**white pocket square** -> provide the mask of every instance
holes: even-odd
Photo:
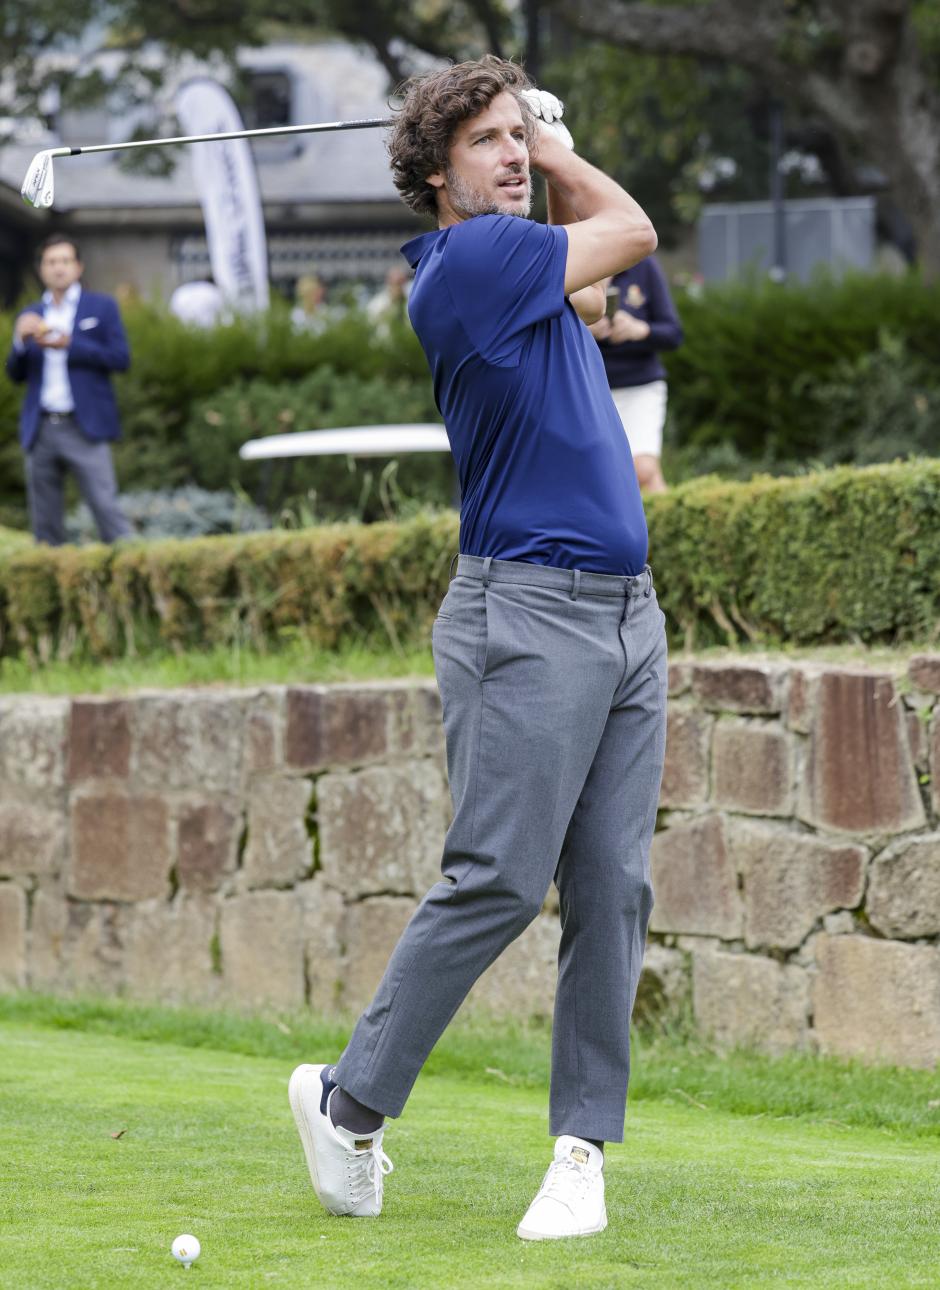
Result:
[[[95,317],[88,317],[79,321],[78,326],[78,330],[88,330],[97,326],[100,320]]]

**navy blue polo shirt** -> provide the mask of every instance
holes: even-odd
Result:
[[[482,215],[416,238],[401,249],[416,272],[408,311],[431,368],[436,402],[445,422],[462,489],[460,552],[473,555],[619,575],[640,573],[647,554],[647,529],[628,441],[613,403],[598,346],[564,295],[567,230],[510,215]]]

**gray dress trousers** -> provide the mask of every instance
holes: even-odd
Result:
[[[558,887],[562,928],[553,1029],[550,1132],[622,1142],[629,1069],[629,1026],[652,904],[649,863],[664,756],[667,668],[664,623],[648,569],[635,578],[576,572],[531,564],[462,556],[433,629],[435,667],[442,700],[454,818],[445,840],[441,880],[430,889],[401,937],[371,1004],[360,1019],[335,1072],[337,1083],[369,1108],[397,1117],[428,1054],[478,977],[540,912],[553,879]]]

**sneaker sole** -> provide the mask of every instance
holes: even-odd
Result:
[[[551,1234],[524,1228],[521,1222],[515,1231],[519,1239],[535,1241],[548,1240],[574,1239],[599,1233],[605,1230],[607,1226],[606,1212],[601,1222],[597,1225],[575,1233],[567,1233]]]
[[[301,1140],[312,1184],[318,1199],[328,1212],[333,1213],[323,1202],[320,1190],[315,1148],[312,1134],[303,1107],[301,1095],[302,1086],[308,1078],[313,1081],[319,1091],[320,1075],[326,1064],[315,1066],[307,1064],[297,1067],[291,1075],[288,1090],[290,1105]]]

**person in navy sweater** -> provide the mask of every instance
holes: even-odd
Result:
[[[627,435],[641,489],[650,493],[665,492],[666,486],[661,467],[662,437],[667,405],[666,373],[659,356],[659,352],[679,348],[683,339],[682,328],[663,273],[654,257],[650,257],[608,280],[608,291],[616,291],[618,296],[614,313],[603,318],[589,328],[599,343],[611,391]]]
[[[109,296],[84,290],[81,281],[83,269],[78,246],[68,237],[53,234],[41,245],[38,272],[45,290],[41,300],[30,304],[17,316],[6,371],[12,380],[28,384],[20,418],[20,440],[23,449],[31,523],[37,542],[61,546],[66,540],[64,524],[64,487],[67,470],[75,475],[82,495],[94,516],[102,541],[109,542],[132,535],[132,529],[120,507],[109,443],[120,436],[118,413],[110,380],[110,372],[127,370],[130,359],[128,345],[116,302]]]

